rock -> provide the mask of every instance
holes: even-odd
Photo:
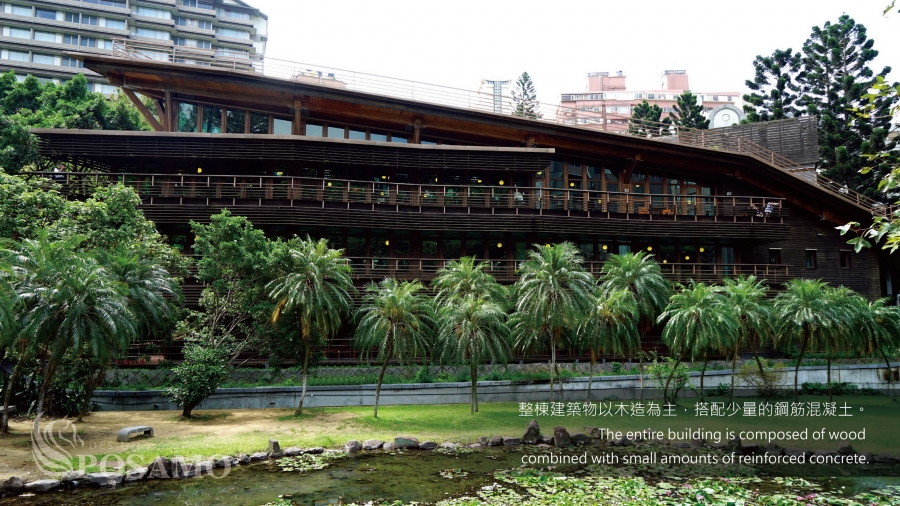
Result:
[[[459,449],[461,445],[451,442],[440,443],[439,448],[444,449],[451,450],[455,450]]]
[[[860,462],[868,464],[872,464],[874,461],[874,455],[870,453],[866,452],[861,452],[860,455]]]
[[[495,446],[502,446],[503,442],[503,438],[500,436],[494,436],[488,441],[487,445],[492,447]]]
[[[103,472],[101,473],[90,473],[85,475],[85,480],[90,483],[102,487],[114,487],[121,484],[124,479],[124,475],[114,472]]]
[[[560,426],[556,426],[554,429],[553,444],[558,448],[567,447],[571,445],[571,438],[568,432],[564,427]]]
[[[671,443],[671,446],[678,448],[686,449],[691,447],[690,443],[683,441],[676,441]]]
[[[743,455],[748,455],[755,454],[759,453],[760,449],[760,448],[758,444],[751,444],[753,445],[748,445],[742,446],[741,450]]]
[[[808,458],[812,453],[811,451],[804,449],[796,447],[788,447],[783,449],[784,455],[796,457],[801,457]]]
[[[324,448],[322,447],[313,447],[306,449],[304,453],[309,454],[314,454],[312,455],[320,454],[324,453]]]
[[[490,438],[489,438],[485,436],[481,436],[480,438],[479,436],[479,444],[487,446],[485,445],[487,445]]]
[[[215,466],[216,462],[210,459],[211,460],[202,461],[197,464],[197,475],[201,475],[205,473],[210,473]]]
[[[552,445],[554,441],[552,436],[542,435],[539,440],[540,445],[541,444]]]
[[[549,444],[541,443],[535,446],[538,448],[551,448],[553,447]]]
[[[837,451],[841,455],[852,455],[856,454],[856,452],[848,441],[842,441],[839,445]]]
[[[762,451],[767,455],[772,455],[779,456],[784,455],[784,449],[780,447],[777,443],[771,442],[763,446]]]
[[[85,472],[82,470],[72,470],[74,471],[69,471],[62,473],[60,481],[65,482],[69,482],[74,481],[80,479],[85,476]]]
[[[268,445],[268,453],[274,457],[279,456],[283,453],[277,440],[269,440]]]
[[[250,455],[250,460],[253,461],[257,461],[264,460],[268,458],[268,454],[265,452],[255,452]]]
[[[615,440],[615,446],[623,447],[632,445],[632,443],[627,437],[623,436]]]
[[[148,476],[149,472],[149,467],[138,467],[130,470],[125,474],[123,481],[126,482],[132,482],[144,480]]]
[[[362,444],[362,450],[376,450],[380,448],[384,445],[384,441],[374,439],[365,440]]]
[[[591,438],[598,439],[605,439],[606,435],[605,430],[599,428],[593,427],[585,427],[585,429]]]
[[[251,459],[249,455],[242,453],[236,456],[236,460],[241,464],[246,464],[250,463]]]
[[[587,434],[581,433],[576,433],[571,435],[571,440],[573,444],[581,445],[590,444],[591,438]]]
[[[229,468],[234,467],[238,465],[238,459],[233,457],[227,456],[221,458],[216,461],[214,467],[219,468]]]
[[[359,451],[363,448],[361,444],[358,440],[352,440],[347,442],[344,446],[345,451],[349,453],[350,452]]]
[[[424,441],[418,445],[418,448],[424,450],[433,450],[437,448],[437,443],[430,441]]]
[[[892,463],[896,462],[896,460],[892,455],[888,454],[877,454],[874,458],[874,462],[879,463]]]
[[[5,496],[16,494],[20,492],[25,486],[25,482],[21,477],[13,476],[9,478],[0,482],[0,495]]]
[[[394,441],[395,447],[399,449],[412,448],[417,447],[419,443],[419,439],[412,437],[396,437]]]
[[[517,446],[521,444],[522,444],[522,442],[521,438],[515,437],[503,437],[502,442],[504,446]]]
[[[289,457],[296,456],[303,454],[303,450],[301,448],[297,447],[289,447],[283,450],[284,455]]]
[[[729,440],[724,450],[729,453],[742,453],[742,443],[740,438],[734,438]]]
[[[37,492],[46,492],[61,485],[61,482],[58,480],[52,480],[49,479],[45,480],[39,480],[32,482],[24,484],[24,488],[27,490]]]
[[[187,461],[182,458],[176,458],[172,460],[173,477],[184,478],[190,478],[196,476],[198,473],[197,467],[195,463]]]
[[[149,466],[148,479],[168,479],[173,477],[173,465],[170,459],[161,456],[154,459]]]
[[[694,439],[689,442],[691,448],[701,448],[706,444],[705,440],[701,439]]]
[[[818,456],[835,456],[839,455],[837,451],[831,450],[818,450],[820,451],[816,451],[813,455]]]
[[[382,449],[386,451],[390,451],[395,449],[395,445],[396,446],[394,442],[386,442],[385,444],[384,442]]]
[[[483,448],[483,445],[479,443],[474,443],[467,446],[470,448],[475,449],[479,449]]]
[[[725,450],[728,444],[727,442],[721,441],[723,442],[712,443],[708,443],[711,448],[723,451]]]
[[[521,439],[523,443],[528,444],[535,444],[539,442],[540,438],[540,428],[538,422],[533,418],[528,424],[525,433]]]

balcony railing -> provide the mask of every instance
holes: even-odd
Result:
[[[33,174],[51,179],[60,184],[62,193],[73,195],[90,195],[96,186],[122,183],[136,190],[146,205],[165,204],[198,204],[227,206],[300,205],[304,202],[343,204],[348,207],[365,206],[375,209],[411,207],[438,212],[458,212],[462,210],[484,210],[491,213],[552,214],[566,212],[612,214],[641,217],[648,219],[692,220],[709,219],[716,221],[782,223],[789,214],[783,199],[753,196],[689,195],[654,194],[526,187],[445,185],[393,183],[386,179],[375,182],[276,176],[228,176],[41,172]]]

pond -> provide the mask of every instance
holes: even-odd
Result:
[[[646,478],[646,492],[672,494],[666,487],[669,483],[688,488],[703,476],[735,476],[735,485],[769,494],[807,495],[811,490],[827,493],[835,491],[844,497],[872,490],[886,490],[900,485],[900,479],[893,475],[898,469],[892,466],[847,469],[821,466],[814,469],[819,478],[809,477],[815,488],[804,480],[783,477],[796,475],[799,470],[784,468],[726,468],[719,466],[688,466],[678,469],[662,465],[610,466],[598,464],[558,466],[542,472],[532,468],[529,472],[540,478],[514,479],[522,467],[522,457],[527,453],[545,453],[550,450],[531,447],[521,447],[513,449],[462,450],[427,452],[423,451],[359,453],[322,462],[302,459],[263,462],[234,468],[223,478],[207,476],[192,479],[150,480],[113,489],[81,488],[24,498],[4,499],[0,504],[33,505],[80,505],[87,506],[183,504],[193,506],[232,505],[259,506],[285,496],[295,504],[313,506],[373,501],[434,502],[461,496],[480,496],[483,501],[494,502],[491,495],[498,481],[504,482],[505,492],[526,494],[535,483],[543,483],[547,478],[585,480],[588,487],[619,487],[615,481],[600,482],[596,480],[626,480],[634,475]],[[646,449],[636,450],[617,449],[619,455],[647,454]],[[595,447],[587,450],[588,455],[602,455],[608,450]],[[585,455],[585,450],[574,450],[566,453],[573,455]],[[326,468],[315,471],[315,466],[325,464]],[[497,503],[505,503],[506,499],[498,498]]]

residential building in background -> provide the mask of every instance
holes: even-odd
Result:
[[[621,70],[612,75],[608,72],[588,73],[586,91],[582,93],[565,93],[561,95],[558,121],[565,124],[593,127],[602,130],[618,132],[626,130],[634,108],[645,100],[660,107],[663,112],[662,118],[668,117],[668,113],[673,112],[678,96],[689,90],[698,97],[698,103],[702,104],[705,112],[710,121],[710,129],[738,124],[744,117],[740,92],[704,92],[691,90],[686,70],[667,70],[662,73],[660,87],[652,90],[627,90],[626,77]]]
[[[115,40],[127,39],[145,42],[151,47],[159,45],[161,52],[147,51],[147,58],[158,59],[159,54],[168,54],[177,45],[206,56],[233,59],[264,55],[267,38],[267,15],[241,0],[51,0],[0,2],[0,72],[13,70],[21,80],[31,73],[43,81],[64,82],[79,72],[85,74],[94,91],[112,95],[117,88],[108,84],[105,78],[83,67],[80,61],[67,55],[67,51],[112,56]]]
[[[482,79],[477,94],[489,97],[493,104],[493,112],[500,114],[511,113],[513,109],[511,97],[511,92],[512,80],[496,80]]]

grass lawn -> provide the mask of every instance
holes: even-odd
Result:
[[[278,439],[282,448],[290,446],[314,446],[337,447],[352,439],[381,439],[387,441],[402,435],[438,442],[472,443],[482,436],[521,436],[530,417],[521,417],[518,403],[481,403],[479,413],[470,416],[469,405],[381,406],[378,419],[372,417],[372,407],[327,408],[310,409],[300,418],[283,409],[223,411],[198,411],[195,420],[181,420],[176,412],[102,412],[93,414],[77,427],[82,444],[68,449],[76,463],[79,458],[98,459],[105,455],[132,456],[132,462],[148,463],[157,456],[199,456],[232,455],[266,450],[269,439]],[[813,430],[825,428],[829,431],[866,431],[866,440],[851,442],[857,451],[900,454],[900,438],[896,437],[897,422],[900,418],[900,403],[888,397],[841,396],[835,398],[839,407],[845,402],[851,406],[852,417],[791,418],[787,417],[694,417],[693,401],[681,401],[677,417],[628,417],[542,416],[537,418],[544,434],[551,434],[554,426],[563,425],[572,433],[583,431],[585,426],[603,427],[624,432],[651,429],[668,433],[669,429],[683,432],[687,428],[717,431],[740,430],[791,431],[810,428],[810,440],[797,442],[780,441],[781,446],[796,446],[812,449],[837,449],[838,440],[811,441]],[[11,423],[13,434],[0,440],[0,476],[23,475],[33,465],[30,444],[30,420]],[[135,439],[127,443],[115,443],[115,434],[119,428],[137,424],[154,426],[156,438]],[[824,402],[828,397],[806,396],[801,401]],[[743,444],[768,442],[745,440]]]

